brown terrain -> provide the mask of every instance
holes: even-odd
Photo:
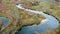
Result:
[[[40,20],[45,19],[42,15],[38,15],[33,13],[31,14],[30,12],[26,12],[24,10],[21,10],[16,8],[16,4],[21,3],[23,4],[24,7],[26,7],[26,8],[35,9],[35,10],[40,10],[43,11],[56,17],[59,21],[60,22],[60,0],[35,0],[34,2],[33,0],[23,0],[20,2],[17,1],[17,0],[0,0],[0,13],[7,13],[8,15],[10,15],[14,17],[14,20],[15,22],[13,24],[1,32],[2,34],[9,34],[10,32],[12,34],[17,31],[17,29],[19,29],[19,27],[21,27],[21,23],[22,25],[26,25],[26,23],[28,24],[30,24],[32,21],[33,23],[36,22],[37,23],[37,22],[40,22]],[[60,26],[57,29],[51,30],[50,31],[47,31],[42,34],[60,34]],[[18,23],[16,23],[18,21]],[[16,29],[14,29],[15,27]],[[19,19],[16,19],[19,18]],[[14,27],[14,28],[11,27]],[[38,19],[36,20],[36,19]],[[18,20],[16,21],[16,20]],[[24,23],[24,22],[26,22]],[[28,23],[28,22],[30,22]],[[28,22],[27,21],[28,21]],[[19,25],[18,25],[19,24]],[[17,28],[16,27],[17,27]],[[8,31],[8,32],[7,32]]]
[[[31,25],[31,24],[39,24],[41,20],[45,19],[45,17],[41,15],[38,14],[34,14],[34,13],[27,12],[23,10],[20,10],[20,9],[16,8],[16,4],[20,3],[17,0],[0,0],[0,13],[2,14],[0,16],[2,15],[2,16],[6,16],[7,17],[7,15],[10,17],[11,20],[10,21],[12,22],[8,24],[8,26],[4,28],[1,29],[0,34],[15,34],[16,31],[21,28],[22,26],[25,26],[25,25]],[[7,14],[7,15],[6,14]]]

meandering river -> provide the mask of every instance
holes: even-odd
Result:
[[[54,17],[50,15],[43,13],[43,11],[33,10],[26,8],[23,7],[22,4],[20,4],[16,5],[17,8],[31,12],[42,15],[46,18],[45,22],[44,19],[42,23],[41,21],[41,24],[37,25],[36,24],[29,26],[22,27],[21,31],[17,32],[17,34],[35,34],[33,33],[38,32],[40,34],[45,31],[47,30],[51,30],[57,28],[59,25],[59,21]]]

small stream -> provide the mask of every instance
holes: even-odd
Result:
[[[35,34],[33,33],[38,32],[40,34],[45,31],[48,30],[56,29],[59,25],[59,21],[54,17],[50,15],[43,13],[43,11],[33,10],[26,8],[23,7],[22,4],[19,4],[15,6],[17,7],[17,8],[31,12],[42,15],[46,18],[46,21],[41,23],[42,24],[36,25],[36,24],[29,26],[22,27],[21,31],[18,31],[17,34]],[[44,21],[44,20],[43,19],[43,21]]]

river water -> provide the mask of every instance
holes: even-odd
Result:
[[[1,20],[3,24],[2,27],[4,27],[9,23],[9,19],[5,17],[0,17],[0,22]]]
[[[46,14],[41,11],[28,9],[23,7],[22,4],[19,4],[15,6],[17,7],[17,8],[31,12],[42,15],[46,18],[46,21],[45,22],[41,22],[41,24],[36,25],[36,24],[29,26],[22,27],[22,29],[21,30],[16,33],[18,34],[35,34],[33,33],[38,32],[40,34],[45,31],[47,30],[51,30],[57,28],[59,25],[59,21],[54,17],[50,15]],[[43,21],[44,21],[44,20],[43,19]]]

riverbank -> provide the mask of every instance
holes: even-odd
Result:
[[[59,2],[56,2],[55,0],[37,0],[37,1],[36,0],[34,1],[33,0],[26,0],[26,1],[22,0],[20,2],[22,1],[22,6],[24,6],[25,8],[33,9],[33,10],[39,10],[39,11],[42,11],[50,15],[54,16],[56,19],[58,19],[60,23],[60,7],[59,7],[60,5]],[[34,5],[34,4],[36,4],[35,2],[38,2],[37,6]],[[33,2],[33,5],[31,5],[32,3]],[[42,4],[44,4],[42,5]],[[31,5],[31,6],[30,5]]]
[[[60,23],[60,7],[59,6],[60,6],[60,3],[57,2],[55,2],[55,0],[52,1],[51,0],[48,0],[48,1],[47,0],[43,0],[42,2],[39,2],[40,3],[40,5],[34,6],[34,5],[30,6],[31,5],[31,2],[30,2],[31,0],[28,0],[28,2],[23,0],[23,3],[22,3],[24,7],[30,8],[29,9],[32,9],[35,10],[36,9],[36,10],[40,10],[49,15],[51,15],[56,18],[59,22]],[[57,30],[56,28],[55,30],[52,31],[49,31],[50,33],[52,32],[53,34],[55,30]],[[59,32],[60,32],[59,30],[56,34]],[[58,27],[59,28],[60,26]],[[46,34],[47,34],[47,31]],[[42,3],[42,2],[44,2]],[[45,1],[46,1],[46,2]],[[27,3],[26,2],[27,2]],[[27,4],[27,5],[26,4]],[[30,4],[30,5],[29,4]]]
[[[6,30],[10,25],[13,21],[13,20],[12,16],[8,15],[4,13],[1,13],[0,11],[0,15],[1,17],[5,17],[9,19],[9,21],[7,25],[0,30],[0,33]]]
[[[31,9],[31,12],[33,11],[34,12],[34,11],[39,11],[39,10],[35,10],[35,9],[27,8],[27,7],[24,7],[24,6],[22,7],[21,5],[20,7],[18,5],[17,8],[19,7],[20,8],[22,9],[30,10]],[[59,19],[55,16],[53,14],[50,14],[51,13],[45,12],[45,11],[42,11],[43,13],[50,15],[56,18],[59,21],[60,24],[60,22]],[[18,4],[19,5],[19,4]],[[24,7],[24,8],[23,8]]]
[[[22,27],[34,25],[33,24],[37,24],[37,25],[40,24],[41,21],[47,18],[44,18],[44,16],[32,13],[19,9],[19,12],[20,12],[20,17],[22,17],[22,18],[20,18],[21,19],[20,21],[22,26],[23,26],[18,29],[17,31],[20,31]],[[21,16],[21,13],[22,15],[25,15],[25,17],[24,16]],[[26,16],[28,16],[26,17]],[[35,16],[34,16],[35,15]],[[39,20],[38,19],[39,19]],[[17,33],[17,32],[16,33]]]
[[[59,22],[60,24],[60,21],[57,17],[52,14],[45,12],[44,13],[52,16],[56,18]]]
[[[60,9],[56,3],[53,3],[53,0],[52,2],[48,1],[46,1],[53,4],[47,4],[43,1],[44,2],[43,5],[40,5],[44,7],[41,7],[39,5],[38,9],[36,7],[38,6],[31,7],[33,6],[28,6],[29,9],[31,9],[31,8],[35,10],[35,9],[39,10],[44,11],[44,13],[45,13],[52,16],[56,18],[59,22],[60,24],[60,16],[59,18],[60,14]],[[58,29],[56,29],[52,31],[52,33],[56,30]],[[29,5],[29,2],[27,2],[27,5]],[[24,7],[28,7],[25,5],[25,6],[23,5]],[[45,33],[47,34],[47,32]],[[25,1],[24,0],[24,2],[25,2]],[[41,3],[40,2],[40,4],[41,4]],[[46,4],[46,5],[45,6],[45,4]],[[48,7],[48,8],[47,9],[47,7]],[[42,8],[43,8],[43,9],[42,10]],[[60,27],[60,26],[59,25],[59,27]],[[58,30],[58,32],[59,32],[59,31]],[[51,33],[51,32],[50,31],[50,33]],[[56,34],[57,34],[57,33],[56,32]]]
[[[58,20],[54,19],[56,17],[52,18],[53,16],[50,15],[50,16],[48,14],[45,14],[44,12],[42,12],[41,11],[39,12],[38,10],[35,11],[35,10],[32,10],[24,7],[25,7],[21,6],[21,4],[19,4],[17,5],[17,8],[22,9],[22,10],[25,10],[29,12],[32,12],[37,14],[40,14],[46,17],[47,20],[48,19],[49,20],[53,19],[54,21],[50,21],[51,23],[54,23],[55,21],[56,20],[57,22],[56,22],[57,24],[56,25],[58,26]],[[50,26],[54,26],[49,24]],[[48,21],[47,23],[49,23]],[[51,19],[50,18],[51,18]]]

